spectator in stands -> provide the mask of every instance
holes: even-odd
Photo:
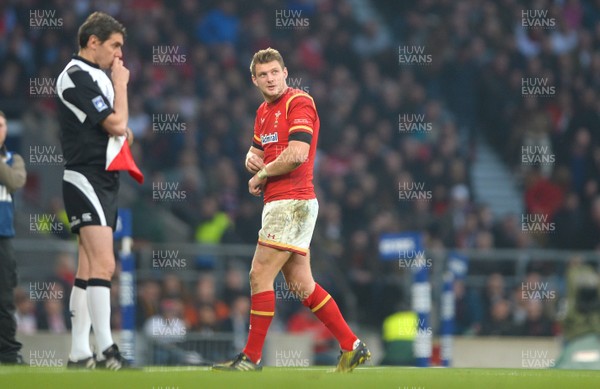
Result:
[[[231,299],[230,305],[229,315],[227,318],[219,322],[217,329],[221,332],[225,332],[233,334],[233,349],[237,350],[244,347],[248,334],[249,321],[248,321],[250,309],[250,300],[246,292],[242,292]]]
[[[558,185],[552,179],[544,178],[540,170],[534,168],[529,173],[527,187],[525,193],[525,211],[530,214],[535,214],[544,216],[551,220],[560,207],[563,201],[564,195],[563,189]]]
[[[480,334],[484,315],[484,309],[479,294],[472,290],[467,288],[463,279],[456,279],[453,287],[455,298],[455,326],[454,333],[457,335],[476,335]]]
[[[247,283],[245,279],[245,273],[239,264],[233,264],[225,271],[225,283],[224,288],[222,292],[223,302],[229,306],[231,306],[234,300],[237,300],[240,294],[242,295],[246,295],[248,291]]]
[[[600,243],[596,237],[598,237],[600,233],[600,194],[594,198],[594,199],[590,207],[590,212],[587,216],[584,229],[587,233],[585,235],[585,242],[583,246],[585,249],[596,250],[600,249]]]
[[[583,243],[583,239],[586,235],[583,229],[584,226],[585,216],[582,211],[581,203],[578,195],[573,190],[565,195],[565,200],[560,208],[556,213],[553,220],[556,228],[555,235],[549,242],[551,246],[560,249],[577,249],[582,248]]]
[[[176,343],[183,341],[187,333],[187,328],[183,316],[183,305],[181,301],[175,298],[166,298],[160,301],[160,313],[149,318],[144,324],[144,334],[153,341],[152,353],[153,355],[152,362],[159,365],[170,364],[182,364],[185,360],[185,353],[176,347]]]
[[[138,286],[138,298],[136,308],[136,324],[138,328],[142,328],[148,319],[159,314],[161,295],[161,286],[156,280],[143,280]]]
[[[202,242],[254,241],[260,219],[259,206],[241,193],[246,179],[238,162],[250,143],[242,133],[251,126],[255,103],[244,59],[252,52],[276,43],[289,52],[290,77],[301,78],[326,114],[314,183],[322,204],[336,204],[340,212],[323,208],[319,225],[327,234],[327,243],[315,236],[314,245],[324,249],[337,267],[346,265],[345,251],[357,231],[366,234],[370,243],[360,255],[376,259],[378,234],[384,229],[390,232],[409,230],[426,231],[433,245],[444,248],[463,247],[526,248],[560,244],[562,248],[596,249],[600,244],[600,220],[594,201],[600,194],[598,114],[600,79],[600,55],[595,52],[600,43],[598,6],[589,1],[558,2],[552,5],[551,15],[556,21],[556,29],[524,28],[521,11],[529,3],[519,0],[504,2],[372,2],[382,21],[360,24],[348,0],[300,5],[311,23],[306,31],[277,30],[267,0],[259,0],[243,10],[231,1],[216,5],[209,2],[135,2],[133,15],[126,16],[128,8],[115,4],[106,7],[116,17],[127,17],[131,26],[125,58],[131,71],[130,87],[137,92],[130,102],[130,123],[140,142],[132,151],[151,177],[175,177],[189,194],[189,203],[152,202],[151,190],[132,188],[135,241],[196,240],[199,226]],[[0,104],[11,117],[23,116],[24,133],[55,134],[56,110],[51,101],[27,95],[28,80],[57,74],[71,54],[67,37],[75,35],[78,22],[88,11],[87,7],[70,7],[69,2],[30,0],[31,5],[50,5],[64,20],[64,31],[39,40],[39,30],[24,28],[29,18],[28,8],[13,2],[1,9],[0,38]],[[558,170],[568,169],[571,183],[555,182],[565,197],[555,196],[557,188],[538,191],[542,199],[550,193],[552,206],[541,212],[555,213],[556,237],[538,241],[521,230],[520,215],[495,215],[494,238],[471,230],[474,220],[479,228],[489,230],[489,219],[480,213],[465,223],[480,200],[468,180],[472,158],[481,155],[468,134],[484,135],[478,141],[488,141],[518,178],[531,169],[541,169],[541,177],[559,176]],[[404,173],[433,191],[433,201],[399,202],[394,190]],[[179,113],[189,126],[184,134],[160,134],[150,129],[154,113]],[[151,61],[153,48],[168,42],[177,45],[188,61],[176,66],[156,66]],[[556,154],[556,164],[526,166],[518,156],[524,145],[552,146],[546,150]],[[395,132],[399,113],[424,113],[432,131],[408,134]],[[433,58],[428,66],[398,65],[398,45],[421,47]],[[555,96],[523,96],[523,78],[537,78],[556,88]],[[567,231],[578,215],[584,216],[578,239],[571,239]],[[35,207],[40,194],[56,189],[45,188],[29,190],[26,200]],[[383,276],[388,269],[377,267],[366,269],[375,280]],[[200,257],[200,268],[214,267],[214,258]],[[215,211],[197,219],[205,205]],[[296,73],[301,66],[312,69],[308,75]],[[534,196],[532,209],[540,206],[540,199]],[[157,215],[170,223],[156,223]]]
[[[544,305],[540,299],[528,299],[526,307],[526,317],[519,331],[520,335],[525,336],[545,336],[547,337],[555,335],[553,330],[554,322],[549,316],[544,313]]]
[[[201,304],[198,308],[198,320],[196,324],[193,329],[196,332],[207,334],[211,334],[217,331],[219,322],[216,311],[213,305],[209,304]]]
[[[37,318],[38,330],[44,330],[56,334],[66,333],[69,328],[67,323],[69,322],[67,308],[62,299],[56,299],[52,298],[50,299],[46,299],[39,304],[39,309],[37,312]],[[55,287],[53,292],[59,291],[57,289],[63,289],[59,283],[54,283]]]
[[[197,36],[201,41],[209,46],[226,43],[235,46],[239,38],[239,29],[240,21],[236,14],[236,9],[235,2],[231,1],[224,1],[216,8],[210,11],[201,21],[197,28]]]
[[[36,333],[38,329],[37,321],[36,308],[35,302],[30,299],[25,289],[21,287],[17,287],[15,290],[15,300],[16,310],[15,315],[17,323],[17,332],[22,334],[31,335]]]
[[[511,307],[509,301],[504,299],[499,299],[492,303],[490,310],[490,316],[488,319],[484,320],[481,331],[481,335],[502,336],[508,336],[515,335],[516,329],[511,319],[510,314]]]
[[[507,299],[507,294],[506,294],[504,277],[499,273],[492,273],[488,278],[486,283],[486,287],[483,294],[482,298],[484,306],[487,310],[484,317],[488,322],[492,314],[492,308],[496,302],[503,301]],[[503,306],[497,309],[502,313]]]
[[[215,277],[213,273],[201,273],[198,278],[195,289],[194,304],[196,316],[194,321],[191,323],[195,326],[198,326],[201,320],[200,313],[206,313],[208,317],[210,315],[207,309],[201,312],[201,307],[211,306],[216,316],[215,320],[218,321],[225,319],[228,315],[228,306],[217,297]]]
[[[201,219],[196,228],[195,239],[197,243],[209,243],[213,244],[222,242],[224,236],[231,227],[232,225],[230,217],[226,213],[221,210],[217,199],[214,195],[203,199],[201,205]]]

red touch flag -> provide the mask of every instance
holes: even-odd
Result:
[[[109,139],[106,154],[106,171],[112,171],[125,170],[137,181],[141,184],[144,180],[144,177],[133,159],[130,148],[125,135],[121,136],[110,136]]]

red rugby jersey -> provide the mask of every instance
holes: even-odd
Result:
[[[289,135],[298,132],[304,132],[312,135],[308,159],[292,172],[283,175],[268,177],[264,190],[264,202],[286,199],[312,199],[316,197],[313,184],[313,170],[320,125],[320,121],[317,113],[315,104],[311,96],[301,90],[288,87],[281,97],[271,103],[263,102],[257,110],[254,128],[253,146],[263,150],[265,165],[276,159],[287,147]]]

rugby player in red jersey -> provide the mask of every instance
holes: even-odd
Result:
[[[315,103],[310,95],[301,90],[288,87],[286,81],[288,73],[281,55],[276,49],[268,48],[254,54],[250,67],[253,83],[261,92],[265,100],[258,109],[255,121],[253,143],[246,157],[245,164],[247,170],[254,175],[249,181],[249,192],[256,196],[264,196],[262,223],[250,273],[251,297],[250,328],[246,348],[232,360],[212,366],[214,370],[253,371],[261,369],[260,363],[264,341],[275,310],[274,280],[279,272],[283,273],[288,286],[325,325],[340,343],[341,355],[336,371],[348,372],[369,359],[371,355],[365,344],[351,331],[334,300],[313,278],[310,265],[310,244],[318,212],[318,205],[313,184],[313,170],[320,125]]]

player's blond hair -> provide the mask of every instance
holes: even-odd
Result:
[[[278,61],[282,68],[282,70],[285,66],[284,61],[281,55],[278,50],[277,50],[270,47],[266,49],[260,50],[254,54],[250,66],[250,71],[252,76],[256,76],[255,72],[255,68],[256,64],[261,64],[268,63],[274,61]]]

